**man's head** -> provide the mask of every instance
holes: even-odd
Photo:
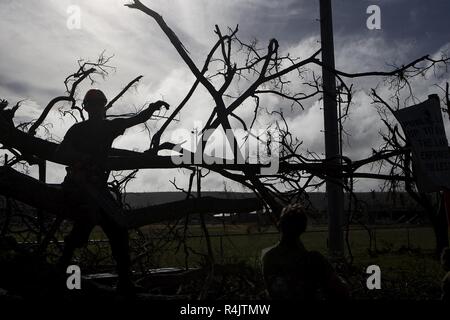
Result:
[[[105,108],[107,101],[105,94],[101,90],[95,89],[90,89],[86,94],[83,100],[83,104],[84,108],[88,113],[90,119],[104,119],[105,115]]]
[[[289,239],[296,240],[301,234],[305,232],[307,225],[307,218],[305,210],[303,206],[299,204],[291,204],[283,208],[280,218],[279,223],[279,227],[283,237]]]

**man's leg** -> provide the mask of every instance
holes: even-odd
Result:
[[[80,248],[84,246],[88,243],[89,237],[95,225],[89,222],[83,221],[76,221],[69,235],[65,237],[64,242],[64,247],[62,255],[59,261],[59,265],[63,268],[66,268],[71,262],[75,249]]]
[[[107,236],[110,242],[112,254],[115,260],[116,260],[118,276],[119,276],[118,290],[126,292],[129,291],[133,291],[134,287],[132,282],[130,278],[130,266],[129,243],[128,229],[118,226],[112,219],[108,217],[103,212],[102,220],[100,223],[100,225]]]

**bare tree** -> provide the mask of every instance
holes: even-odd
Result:
[[[342,155],[340,164],[331,163],[315,154],[301,151],[301,140],[293,135],[282,111],[271,112],[273,119],[271,130],[264,138],[257,137],[258,142],[266,146],[266,154],[269,158],[274,144],[272,132],[279,133],[279,170],[272,174],[261,174],[261,169],[268,165],[260,163],[250,163],[240,147],[240,141],[232,129],[241,128],[248,132],[255,126],[256,120],[264,109],[260,102],[265,95],[274,95],[290,103],[292,107],[302,107],[307,102],[319,98],[323,91],[320,77],[314,72],[314,68],[325,67],[320,58],[320,49],[304,60],[280,52],[277,39],[270,40],[266,48],[260,48],[257,42],[246,43],[238,37],[238,27],[223,32],[219,27],[215,27],[217,39],[200,67],[195,64],[185,46],[159,13],[136,0],[126,6],[139,11],[153,19],[165,35],[195,78],[191,88],[153,136],[149,150],[142,153],[119,149],[111,149],[108,161],[108,168],[113,171],[147,169],[185,168],[193,172],[198,167],[215,172],[248,188],[256,194],[259,200],[243,200],[232,202],[204,197],[195,198],[189,197],[182,201],[139,209],[128,209],[128,224],[130,228],[165,220],[176,219],[190,213],[210,213],[252,211],[265,206],[276,220],[283,205],[293,201],[308,201],[306,191],[320,187],[326,181],[338,181],[336,172],[343,172],[345,189],[353,196],[353,178],[369,178],[412,183],[415,179],[405,171],[398,173],[395,164],[389,174],[361,172],[361,168],[382,161],[395,162],[400,157],[406,161],[409,150],[399,142],[398,128],[388,126],[391,134],[385,138],[392,148],[374,149],[371,155],[363,159],[351,159]],[[82,109],[76,106],[74,95],[77,85],[97,73],[104,75],[107,71],[109,58],[101,57],[97,63],[80,63],[79,70],[64,80],[68,95],[52,99],[38,119],[31,124],[15,126],[13,119],[18,106],[8,109],[4,102],[0,111],[0,142],[13,156],[0,171],[0,193],[51,213],[58,215],[64,208],[60,190],[41,183],[11,168],[15,164],[24,161],[32,165],[44,160],[65,164],[54,152],[58,145],[35,136],[37,129],[41,127],[51,108],[60,101],[69,101],[71,105],[69,112],[71,116],[83,118]],[[335,75],[340,89],[339,102],[345,106],[342,118],[348,117],[354,91],[348,80],[366,77],[378,77],[388,82],[396,94],[406,89],[413,92],[409,79],[422,76],[439,66],[447,66],[450,59],[444,56],[437,60],[427,55],[401,66],[393,66],[391,70],[350,73],[340,70],[331,70]],[[172,141],[161,142],[163,134],[175,120],[200,85],[205,89],[215,104],[210,106],[208,120],[200,132],[201,136],[195,152],[188,151]],[[204,151],[214,131],[221,128],[231,135],[227,135],[228,142],[234,153],[234,163],[229,163],[223,158],[207,155]],[[247,106],[247,102],[253,102],[253,118],[249,120],[239,117],[237,111]],[[173,160],[187,155],[193,159],[198,156],[206,161],[199,164],[181,163]],[[108,109],[132,86],[142,77],[136,77],[107,105]],[[162,156],[157,153],[163,149],[172,152],[172,156]],[[298,82],[294,85],[290,79],[294,75]],[[382,102],[375,94],[375,102]],[[242,83],[246,86],[236,90]],[[209,106],[201,106],[205,111]]]

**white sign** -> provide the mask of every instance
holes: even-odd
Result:
[[[394,115],[400,123],[412,149],[414,170],[417,178],[417,187],[422,192],[433,192],[441,190],[444,188],[450,188],[450,153],[442,117],[439,99],[437,95],[431,95],[428,100],[422,103],[396,111]]]

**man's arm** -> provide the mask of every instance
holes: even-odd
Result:
[[[153,103],[149,104],[149,106],[138,114],[132,117],[128,118],[124,118],[120,119],[120,124],[123,130],[145,122],[157,111],[164,107],[168,110],[169,108],[169,104],[163,101],[160,100]]]

